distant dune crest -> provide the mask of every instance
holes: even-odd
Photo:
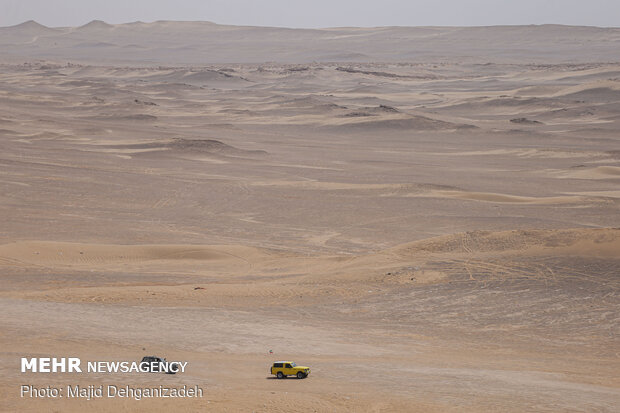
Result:
[[[200,21],[158,21],[150,23],[137,22],[112,25],[100,20],[94,20],[79,27],[49,28],[31,20],[15,26],[0,28],[0,54],[6,58],[29,59],[70,60],[90,63],[157,64],[172,64],[259,63],[264,62],[300,63],[317,61],[326,62],[398,62],[445,61],[521,63],[526,62],[607,62],[620,60],[620,29],[561,25],[469,27],[393,27],[359,28],[297,29],[270,27],[230,26]],[[90,44],[109,44],[108,48],[86,46]]]

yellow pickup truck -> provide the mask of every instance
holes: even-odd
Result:
[[[289,361],[277,361],[272,364],[271,370],[271,374],[276,375],[277,379],[282,379],[288,376],[295,376],[299,379],[303,379],[307,377],[310,373],[310,368],[305,366],[298,366],[295,362]]]

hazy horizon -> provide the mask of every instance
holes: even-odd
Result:
[[[299,27],[283,26],[263,25],[241,24],[222,23],[209,20],[185,20],[175,19],[139,20],[127,21],[115,23],[100,19],[92,19],[82,24],[67,26],[47,25],[35,19],[29,19],[15,24],[0,26],[0,28],[4,28],[15,27],[30,22],[34,22],[48,28],[56,28],[79,27],[87,25],[94,22],[101,22],[111,25],[120,25],[138,23],[150,24],[160,22],[209,23],[224,26],[240,26],[270,28],[292,29],[297,30],[315,30],[341,28],[362,28],[366,29],[386,27],[409,27],[413,28],[420,27],[435,27],[440,28],[461,27],[465,28],[486,27],[502,27],[539,26],[555,26],[578,27],[588,27],[604,29],[615,29],[620,28],[620,25],[616,26],[584,25],[573,24],[553,23],[509,24],[470,25],[391,25],[363,26],[353,26],[349,25],[314,27]]]
[[[224,25],[300,28],[415,26],[463,27],[472,26],[534,25],[553,24],[577,26],[620,27],[620,2],[609,0],[594,0],[586,3],[578,0],[525,0],[521,2],[489,0],[445,0],[441,2],[426,0],[388,0],[380,2],[342,0],[338,1],[318,0],[312,3],[301,1],[268,0],[258,3],[251,0],[221,1],[178,0],[174,2],[165,0],[137,0],[129,3],[117,0],[83,2],[75,0],[52,1],[36,0],[0,0],[0,27],[17,25],[32,20],[49,27],[69,27],[80,26],[94,20],[101,20],[113,25],[138,21],[151,22],[163,20],[174,21],[206,21]]]

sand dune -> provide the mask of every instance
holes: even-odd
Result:
[[[0,245],[0,258],[6,262],[18,265],[48,265],[52,264],[59,265],[104,265],[110,263],[119,264],[124,262],[139,261],[168,260],[202,260],[206,261],[235,259],[234,254],[226,252],[226,247],[215,247],[171,245],[147,245],[143,246],[129,245],[125,246],[115,245],[95,245],[53,242],[22,242],[11,244]],[[245,252],[251,255],[257,254],[255,250],[249,249]],[[239,254],[239,248],[231,249]]]
[[[620,81],[606,80],[608,81],[599,81],[591,83],[582,84],[578,86],[563,89],[555,93],[554,96],[561,96],[567,98],[589,100],[594,101],[598,103],[612,101],[618,101],[620,98]]]
[[[620,160],[619,29],[557,26],[331,28],[316,30],[227,26],[204,22],[139,22],[116,25],[95,21],[80,27],[48,28],[33,22],[0,29],[0,395],[1,411],[143,411],[496,412],[552,411],[615,412],[620,404],[618,365]],[[29,400],[19,397],[17,383],[106,384],[110,381],[136,385],[200,384],[206,393],[202,399],[171,401],[98,400],[93,402]],[[175,375],[31,375],[18,372],[19,356],[44,354],[96,360],[138,360],[147,353],[190,362],[187,373]],[[267,368],[277,358],[311,365],[313,373],[307,380],[267,380]]]
[[[620,247],[620,229],[567,229],[565,230],[529,230],[496,232],[482,231],[476,231],[463,234],[455,234],[407,244],[395,247],[391,250],[400,255],[413,256],[419,251],[447,253],[451,252],[465,254],[474,252],[479,253],[495,252],[508,253],[533,253],[533,250],[537,250],[536,254],[553,252],[554,255],[566,255],[575,254],[592,255],[590,254],[613,257]]]
[[[394,129],[402,131],[411,130],[431,130],[452,129],[475,128],[473,125],[460,125],[452,123],[421,116],[417,116],[402,118],[385,119],[375,120],[376,119],[369,120],[364,116],[350,116],[349,121],[341,123],[339,126],[354,129],[374,130],[381,129]]]
[[[620,167],[614,166],[600,166],[592,168],[579,168],[569,171],[562,171],[557,173],[557,175],[563,178],[586,179],[618,179],[620,176]]]
[[[516,148],[514,149],[498,149],[482,151],[456,152],[451,154],[453,156],[489,156],[508,155],[526,158],[557,158],[561,159],[576,158],[608,158],[608,154],[604,152],[600,152],[584,150],[579,150],[569,151],[561,149],[545,148]]]
[[[224,397],[220,386],[230,386],[233,395],[240,380],[244,388],[234,402],[222,401],[227,406],[269,403],[270,388],[262,373],[242,378],[235,374],[223,373],[219,366],[244,360],[251,370],[267,362],[261,351],[271,347],[279,357],[307,355],[318,377],[302,387],[286,387],[291,399],[300,402],[310,390],[317,393],[306,402],[329,409],[347,410],[322,392],[370,391],[374,395],[392,395],[385,407],[427,411],[424,405],[450,407],[425,398],[439,384],[445,387],[444,393],[477,406],[504,406],[505,400],[486,403],[470,393],[472,385],[506,395],[510,404],[533,409],[544,407],[612,410],[618,395],[612,377],[614,356],[613,336],[600,333],[613,330],[614,320],[602,315],[611,303],[608,291],[619,288],[616,272],[620,233],[617,229],[568,229],[462,233],[401,245],[378,253],[349,257],[310,257],[288,253],[272,254],[241,247],[173,246],[134,246],[28,242],[0,246],[2,258],[21,258],[33,248],[41,250],[41,261],[52,266],[46,271],[69,271],[75,285],[48,285],[45,281],[38,288],[3,292],[0,301],[4,315],[2,328],[33,332],[56,322],[61,332],[88,346],[72,350],[82,355],[92,354],[98,340],[112,341],[130,349],[133,342],[152,351],[191,355],[194,365],[183,379],[219,384],[208,390],[209,401]],[[120,253],[143,262],[139,279],[125,272],[118,280],[91,275],[86,286],[77,266],[68,270],[50,257],[60,249],[77,254],[81,251],[114,261]],[[225,278],[211,278],[220,269],[210,266],[224,250],[251,264],[252,272]],[[162,259],[172,259],[202,261],[203,270],[189,277],[178,274],[172,279],[156,278]],[[573,373],[547,375],[528,363],[523,369],[507,368],[514,363],[527,363],[532,352],[555,355],[546,368],[570,367]],[[462,357],[464,346],[483,337],[485,358]],[[390,360],[398,367],[398,380],[377,374]],[[159,324],[156,340],[144,319]],[[101,262],[90,260],[84,266],[101,272]],[[555,354],[557,345],[572,351],[567,355]],[[340,375],[330,370],[336,359],[342,371]],[[303,265],[305,274],[286,274]],[[21,263],[36,273],[38,263]],[[432,366],[449,360],[451,368]],[[291,318],[308,320],[302,325],[292,322]],[[352,374],[364,365],[364,376]],[[578,262],[588,264],[588,270],[574,264]],[[139,349],[125,350],[139,357]],[[227,266],[237,267],[238,263],[230,259]],[[575,369],[588,371],[587,375],[578,375]],[[565,394],[560,400],[549,395]],[[406,296],[410,304],[401,305]]]
[[[1,39],[0,48],[4,54],[18,58],[72,59],[83,62],[98,62],[166,64],[251,63],[271,61],[297,63],[320,61],[346,62],[391,61],[441,62],[447,60],[473,60],[482,58],[500,62],[520,63],[519,54],[526,55],[529,62],[571,62],[612,61],[618,57],[618,29],[548,25],[537,26],[453,27],[406,28],[400,27],[359,29],[360,28],[296,29],[219,25],[207,22],[185,22],[161,21],[150,23],[139,22],[115,25],[96,20],[78,28],[49,28],[31,21],[16,26],[0,28]],[[80,47],[76,45],[95,42],[105,47]],[[369,76],[383,76],[383,71],[365,70]],[[310,42],[316,46],[311,50],[304,46]],[[579,36],[581,42],[574,42],[574,36]],[[584,42],[589,43],[586,49],[580,45]],[[104,45],[100,38],[108,39]]]
[[[245,150],[234,147],[213,139],[196,139],[174,138],[166,142],[166,140],[162,141],[135,143],[130,143],[119,145],[105,145],[99,144],[94,147],[90,147],[93,151],[132,153],[141,153],[155,151],[167,150],[175,152],[194,154],[206,153],[211,154],[220,154],[228,156],[257,156],[264,155],[268,152],[260,150]],[[126,117],[120,117],[120,119],[126,119]]]
[[[473,192],[463,191],[436,191],[428,196],[447,197],[451,197],[476,201],[492,202],[499,203],[515,203],[538,204],[554,204],[575,203],[583,201],[583,198],[574,196],[539,197],[530,197],[496,193]]]

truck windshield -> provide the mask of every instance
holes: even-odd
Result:
[[[292,367],[296,367],[296,363],[294,362],[292,362],[291,365]]]

